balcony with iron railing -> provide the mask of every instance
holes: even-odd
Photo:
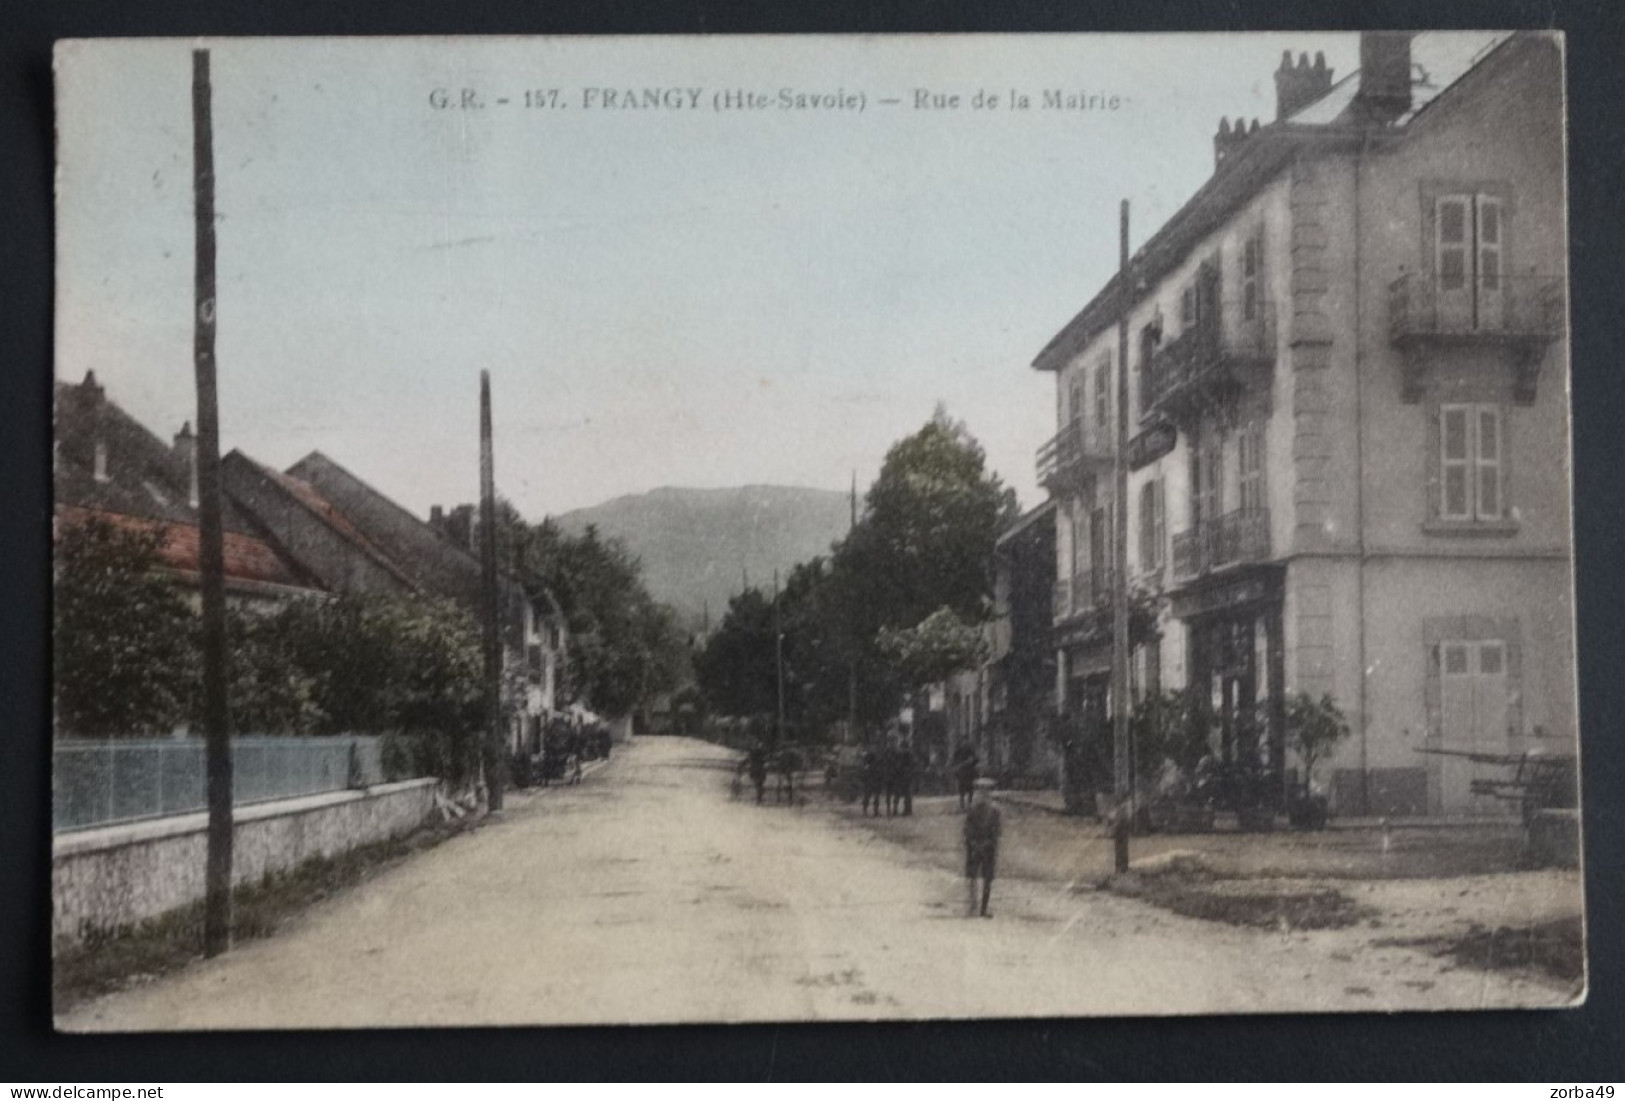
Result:
[[[1036,461],[1037,479],[1040,485],[1051,491],[1078,487],[1086,477],[1110,471],[1116,455],[1108,432],[1104,432],[1080,419],[1075,419],[1038,449]]]
[[[1390,283],[1389,330],[1391,343],[1404,354],[1402,396],[1410,402],[1421,398],[1426,370],[1435,359],[1430,353],[1445,347],[1481,348],[1502,353],[1486,359],[1486,363],[1508,362],[1514,371],[1514,389],[1519,400],[1533,401],[1539,364],[1547,347],[1564,335],[1566,320],[1566,281],[1560,277],[1497,274],[1452,280],[1411,272]]]
[[[1390,337],[1399,346],[1418,341],[1479,341],[1486,342],[1523,341],[1550,342],[1562,336],[1565,317],[1565,282],[1561,277],[1496,275],[1452,281],[1411,272],[1390,284]]]
[[[1150,370],[1141,377],[1148,394],[1141,401],[1145,416],[1160,414],[1178,417],[1235,394],[1248,387],[1267,383],[1276,355],[1276,329],[1274,304],[1257,298],[1249,303],[1224,301],[1177,336],[1156,348],[1151,357]]]
[[[1111,607],[1113,596],[1113,572],[1106,566],[1085,569],[1069,579],[1057,580],[1054,597],[1054,619],[1057,624],[1082,615]]]
[[[1266,508],[1229,513],[1172,536],[1173,575],[1176,581],[1188,581],[1231,566],[1266,561],[1270,556],[1270,536],[1269,513]]]

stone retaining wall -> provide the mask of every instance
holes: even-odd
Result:
[[[60,947],[80,942],[90,935],[129,926],[201,899],[204,895],[207,813],[197,813],[59,834],[52,840],[53,942]],[[424,824],[433,811],[436,779],[422,778],[357,790],[335,792],[240,807],[236,809],[232,880],[237,886],[257,882],[270,873],[291,869],[314,857],[327,857],[412,832]]]

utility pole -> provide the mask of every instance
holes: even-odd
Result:
[[[232,763],[228,724],[222,515],[216,358],[216,257],[210,54],[205,48],[192,51],[192,106],[194,149],[195,274],[195,326],[194,361],[197,398],[197,472],[200,540],[199,561],[202,607],[202,673],[208,819],[206,851],[204,955],[212,957],[229,948],[231,928],[231,885],[234,841]]]
[[[773,600],[777,699],[776,728],[776,744],[783,746],[785,718],[785,696],[783,654],[783,635],[780,608],[780,597],[778,571],[776,567],[773,576]]]
[[[853,744],[858,744],[856,656],[849,658],[849,680],[848,684],[849,706],[848,728],[847,739]],[[849,525],[849,537],[856,527],[857,516],[856,472],[854,468],[852,473],[849,503],[850,518]]]
[[[1111,703],[1113,730],[1114,791],[1117,803],[1114,824],[1114,867],[1119,874],[1129,869],[1129,835],[1133,814],[1133,786],[1129,721],[1129,626],[1127,576],[1127,477],[1129,312],[1133,296],[1129,267],[1129,201],[1124,199],[1120,211],[1120,245],[1118,346],[1116,380],[1117,396],[1117,422],[1114,463],[1113,540],[1113,637]]]
[[[486,722],[483,759],[488,796],[488,811],[501,812],[506,774],[501,708],[501,677],[502,655],[500,635],[496,553],[496,521],[490,385],[489,371],[482,371],[480,378],[480,467],[481,490],[480,521],[481,528],[480,551],[482,575],[483,648]]]

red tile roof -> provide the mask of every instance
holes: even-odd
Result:
[[[56,509],[57,517],[66,524],[82,523],[93,516],[129,531],[160,531],[164,537],[159,553],[166,568],[194,575],[200,572],[200,529],[195,525],[155,520],[99,510],[63,505]],[[228,582],[236,581],[265,583],[312,589],[312,586],[296,577],[268,543],[258,537],[239,532],[227,531],[223,533],[225,576]]]

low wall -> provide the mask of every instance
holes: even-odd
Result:
[[[203,898],[208,814],[196,813],[59,834],[52,839],[53,941],[60,946],[79,942],[92,933],[132,925]],[[426,778],[239,807],[234,814],[233,884],[251,884],[274,872],[291,869],[312,858],[334,856],[351,849],[409,833],[422,825],[433,811],[436,780]]]

